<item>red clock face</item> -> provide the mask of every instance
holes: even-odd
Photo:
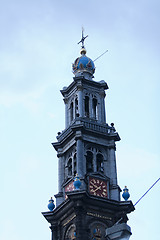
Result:
[[[89,190],[90,194],[93,194],[91,195],[102,197],[107,198],[107,182],[103,180],[95,178],[90,177],[89,180]]]
[[[67,185],[65,187],[65,192],[66,194],[66,192],[70,192],[75,190],[74,189],[73,181],[71,182]],[[67,195],[65,194],[65,198],[66,199],[67,199]]]

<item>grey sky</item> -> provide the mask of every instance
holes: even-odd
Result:
[[[130,191],[131,199],[135,202],[159,176],[160,169],[159,128],[160,115],[159,106],[160,73],[159,69],[160,59],[160,14],[160,2],[155,0],[151,1],[131,0],[75,1],[71,0],[65,1],[7,1],[1,1],[0,16],[0,128],[1,136],[0,140],[1,148],[0,154],[1,162],[0,182],[2,183],[1,213],[0,224],[1,222],[0,239],[7,240],[50,239],[50,231],[40,212],[47,210],[47,202],[57,191],[57,159],[56,154],[50,143],[56,140],[56,133],[64,129],[64,108],[63,99],[59,91],[66,85],[70,84],[73,76],[71,68],[71,64],[79,54],[80,47],[77,43],[81,37],[81,27],[83,26],[88,37],[85,44],[88,56],[94,59],[107,49],[110,50],[96,62],[95,80],[105,80],[109,86],[106,99],[107,123],[113,122],[122,139],[117,145],[117,161],[119,185],[122,189],[126,184]],[[160,198],[159,184],[138,204],[134,213],[129,216],[133,235],[131,239],[137,240],[142,239],[148,240],[152,239],[158,239],[160,234],[158,213],[160,209],[156,201]]]

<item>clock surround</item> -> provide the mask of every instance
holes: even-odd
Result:
[[[108,194],[107,181],[100,178],[97,178],[89,176],[88,190],[91,196],[92,195],[97,197],[108,198]]]
[[[72,183],[74,183],[73,179],[72,181],[68,183],[65,187],[65,199],[69,198],[68,197],[66,193],[67,192],[75,191],[74,190],[74,184]]]

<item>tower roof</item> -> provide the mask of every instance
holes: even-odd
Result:
[[[86,56],[87,55],[83,53],[87,51],[85,49],[81,49],[82,55],[82,56],[77,58],[74,62],[72,66],[73,72],[75,75],[76,76],[83,75],[83,73],[88,73],[92,76],[93,75],[95,71],[95,67],[94,63],[90,58]]]

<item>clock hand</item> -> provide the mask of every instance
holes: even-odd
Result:
[[[93,186],[97,188],[97,187],[94,183],[90,182]]]
[[[97,187],[94,191],[95,192],[100,189],[101,189],[101,186]]]

